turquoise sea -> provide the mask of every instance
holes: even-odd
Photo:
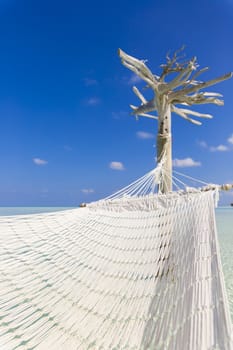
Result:
[[[0,207],[0,216],[17,215],[21,215],[38,213],[42,213],[59,211],[68,209],[72,209],[72,207]]]
[[[220,247],[223,269],[230,307],[232,319],[233,321],[233,207],[220,207],[216,209],[216,218]],[[61,210],[72,209],[68,207],[0,207],[0,215],[13,215],[28,214],[57,211]]]

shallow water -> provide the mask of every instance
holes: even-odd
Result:
[[[221,256],[226,287],[229,301],[232,320],[233,320],[233,208],[229,207],[230,208],[218,208],[216,211],[216,219],[220,246]]]
[[[22,215],[29,214],[40,213],[53,212],[62,210],[71,209],[71,207],[0,207],[0,216]]]

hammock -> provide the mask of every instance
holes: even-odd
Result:
[[[191,189],[164,194],[154,193],[162,171],[159,167],[112,197],[88,205],[84,208],[75,209],[52,213],[7,217],[0,217],[0,350],[53,349],[133,350],[156,349],[183,350],[232,349],[232,328],[222,271],[216,230],[214,209],[217,193],[216,189],[205,191]]]

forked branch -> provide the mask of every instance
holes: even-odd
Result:
[[[199,118],[208,118],[213,117],[208,114],[201,114],[194,111],[178,108],[174,106],[178,104],[191,106],[197,104],[215,104],[220,106],[224,104],[223,100],[217,97],[222,97],[222,95],[214,92],[199,92],[199,91],[233,77],[231,72],[217,78],[205,82],[196,80],[203,73],[208,70],[208,67],[198,69],[197,59],[194,56],[191,60],[182,62],[178,55],[184,48],[179,49],[181,50],[177,50],[171,58],[168,54],[166,58],[167,59],[166,63],[161,65],[162,71],[160,76],[153,74],[150,69],[146,66],[146,60],[139,60],[131,56],[130,56],[120,49],[118,52],[124,66],[128,68],[145,81],[152,90],[154,94],[153,98],[148,101],[138,89],[134,85],[133,91],[139,99],[141,103],[141,105],[137,107],[131,104],[132,114],[151,118],[157,118],[148,114],[154,111],[159,111],[164,108],[161,104],[165,101],[171,106],[171,110],[187,120],[195,124],[200,125],[201,123],[189,117],[189,114]],[[168,81],[164,80],[171,74],[176,74],[174,78]]]

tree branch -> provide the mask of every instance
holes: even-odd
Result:
[[[189,115],[193,115],[197,117],[209,119],[212,119],[213,117],[213,116],[209,114],[205,114],[194,111],[187,109],[177,108],[176,106],[176,110],[178,110],[182,113],[188,114]]]
[[[141,105],[141,106],[134,108],[133,109],[133,114],[136,115],[141,115],[142,113],[146,113],[151,112],[157,110],[157,108],[156,99],[154,98],[152,99],[146,103]]]
[[[143,79],[153,90],[157,90],[157,87],[158,83],[155,77],[152,73],[147,67],[142,60],[135,59],[134,57],[128,55],[120,49],[119,48],[118,53],[124,66],[131,70]]]
[[[154,75],[146,65],[144,61],[140,60],[128,55],[120,49],[118,52],[124,66],[128,68],[145,81],[148,87],[152,88],[154,96],[151,100],[147,101],[141,92],[134,85],[133,91],[140,100],[142,104],[138,107],[131,105],[132,113],[137,116],[142,116],[155,119],[155,117],[147,113],[157,110],[160,118],[162,118],[161,113],[163,114],[165,105],[171,106],[172,111],[192,123],[199,125],[202,123],[189,117],[191,115],[201,118],[212,118],[212,115],[199,113],[188,109],[175,107],[175,104],[177,104],[189,106],[201,104],[215,104],[220,106],[224,104],[224,102],[220,97],[223,95],[213,92],[199,92],[200,90],[216,84],[232,77],[232,73],[228,73],[217,78],[204,82],[196,80],[198,76],[208,70],[208,67],[203,68],[198,70],[198,65],[195,57],[188,61],[184,62],[178,62],[178,58],[177,53],[183,49],[175,52],[171,59],[168,54],[166,64],[161,65],[162,73],[160,76]],[[165,82],[165,77],[171,73],[176,73],[175,77],[168,82]]]
[[[185,84],[185,83],[192,73],[194,69],[196,69],[192,62],[190,62],[190,63],[185,69],[181,70],[179,74],[170,82],[164,85],[163,89],[161,89],[159,89],[161,94],[161,90],[164,93],[171,90],[176,88]]]
[[[172,106],[171,109],[171,111],[177,114],[186,120],[192,123],[193,124],[197,125],[201,125],[202,123],[191,118],[185,113],[181,110],[183,109],[180,109],[174,106]]]
[[[133,86],[133,91],[136,95],[141,101],[144,105],[145,103],[146,105],[147,101],[142,94],[137,88],[136,86]]]
[[[131,109],[134,111],[131,113],[137,117],[146,117],[152,119],[156,119],[157,121],[158,117],[159,116],[155,116],[145,113],[136,114],[135,111],[137,108],[136,106],[132,105],[130,105]]]
[[[210,86],[215,85],[215,84],[228,79],[232,77],[232,72],[231,72],[222,76],[211,80],[206,82],[200,83],[196,85],[189,88],[182,89],[171,93],[169,96],[169,101],[172,102],[178,99],[183,95],[192,94],[190,93],[196,92],[202,89]]]
[[[213,97],[210,97],[208,98],[203,95],[203,93],[198,93],[200,94],[195,94],[191,96],[180,96],[177,100],[173,100],[173,104],[185,104],[189,105],[198,104],[215,104],[220,106],[224,105],[224,101]]]
[[[197,80],[196,79],[197,77],[209,69],[208,67],[205,67],[201,69],[196,72],[192,77],[191,81]]]

